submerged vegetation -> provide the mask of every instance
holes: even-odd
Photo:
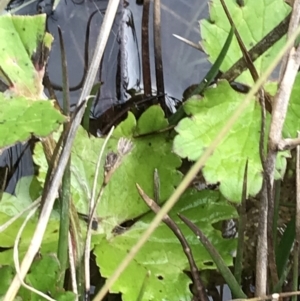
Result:
[[[56,98],[46,99],[43,90],[43,80],[53,37],[45,31],[46,15],[26,16],[5,15],[0,17],[0,38],[2,46],[0,57],[0,151],[21,142],[31,144],[33,151],[32,156],[36,169],[35,175],[19,179],[13,195],[6,192],[8,170],[4,170],[0,206],[0,297],[4,300],[79,300],[119,298],[127,300],[207,300],[210,295],[219,301],[222,294],[216,293],[216,286],[227,284],[234,298],[243,299],[255,295],[261,297],[277,292],[298,291],[298,245],[300,209],[299,201],[300,161],[298,132],[300,128],[299,101],[300,78],[297,72],[300,64],[300,49],[297,42],[299,20],[292,17],[300,10],[300,1],[295,0],[294,9],[282,0],[249,1],[211,0],[209,18],[200,21],[202,43],[200,48],[207,54],[212,67],[201,83],[188,89],[184,101],[178,105],[176,114],[171,112],[165,103],[161,55],[159,14],[154,14],[154,24],[157,95],[149,98],[152,88],[147,80],[147,58],[150,49],[142,48],[144,85],[144,93],[138,112],[134,105],[126,107],[124,120],[115,119],[106,136],[94,137],[88,132],[90,107],[96,93],[101,93],[101,83],[95,83],[96,67],[100,63],[105,45],[119,2],[110,0],[92,60],[76,109],[70,114],[69,92],[62,34],[61,38],[64,102],[61,109]],[[272,73],[279,61],[283,66],[279,76]],[[149,13],[149,0],[144,0],[144,14]],[[154,1],[155,11],[160,10],[160,1]],[[143,30],[144,39],[148,37]]]

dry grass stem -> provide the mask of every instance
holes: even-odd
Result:
[[[107,144],[114,130],[114,127],[112,127],[109,133],[105,139],[99,154],[97,161],[95,172],[94,180],[93,184],[92,193],[90,200],[89,207],[89,220],[87,230],[87,234],[86,238],[84,255],[85,277],[85,289],[86,293],[89,293],[90,289],[90,252],[92,229],[92,224],[94,217],[95,213],[95,209],[99,200],[95,201],[96,190],[97,188],[97,184],[99,180],[99,173],[101,161]]]
[[[201,45],[199,44],[197,44],[189,40],[187,40],[187,39],[176,34],[173,34],[174,37],[188,45],[202,52],[204,52],[204,51]]]
[[[40,206],[39,205],[41,201],[41,197],[39,198],[29,206],[16,215],[14,216],[10,219],[4,224],[0,226],[0,233],[4,231],[5,230],[19,218],[25,213],[28,211],[30,211],[38,206]]]
[[[72,240],[70,232],[68,234],[68,244],[69,248],[68,249],[69,257],[70,271],[72,287],[72,290],[76,297],[74,301],[78,301],[78,290],[76,278],[76,266],[74,253],[72,244]]]
[[[19,256],[18,247],[21,237],[22,234],[25,227],[30,219],[35,213],[37,209],[37,205],[36,207],[32,208],[26,217],[19,230],[15,239],[14,246],[13,257],[16,271],[16,275],[21,278],[20,279],[22,286],[34,293],[50,301],[55,301],[54,299],[40,291],[26,284],[20,274]],[[14,289],[18,290],[18,286]]]
[[[172,231],[179,241],[188,260],[190,267],[192,278],[197,292],[196,296],[196,300],[207,301],[209,300],[204,286],[200,277],[199,272],[190,247],[187,241],[178,225],[172,220],[167,213],[162,220]],[[157,214],[161,209],[157,202],[151,199],[141,188],[137,183],[136,186],[140,195],[147,205],[153,212]]]

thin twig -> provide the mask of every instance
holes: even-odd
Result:
[[[293,252],[293,290],[298,290],[299,288],[298,284],[299,280],[298,267],[299,269],[299,258],[300,246],[299,248],[300,240],[300,147],[298,144],[297,148],[296,161],[296,210],[295,219],[296,217],[295,224],[295,240]],[[298,299],[294,296],[293,295],[292,301],[296,301]],[[299,134],[298,132],[298,136],[299,138]]]
[[[257,258],[257,265],[264,264],[267,258],[271,259],[270,266],[273,285],[276,285],[276,277],[278,280],[276,265],[273,261],[274,253],[274,247],[270,246],[273,249],[266,250],[263,242],[268,240],[268,233],[272,233],[274,210],[274,195],[273,191],[275,167],[279,144],[282,140],[282,131],[287,111],[289,101],[295,78],[297,74],[300,63],[300,48],[290,47],[285,46],[289,50],[288,59],[282,73],[281,79],[279,83],[279,87],[273,103],[273,108],[271,118],[271,122],[269,136],[268,151],[265,163],[264,182],[262,193],[264,204],[267,200],[266,208],[268,208],[267,223],[267,231],[265,231],[258,237]],[[265,295],[267,290],[267,270],[262,270],[256,273],[256,295]],[[299,20],[300,0],[295,0],[289,28],[297,28],[298,31]],[[296,32],[288,31],[288,38],[294,35]]]
[[[239,33],[236,27],[228,9],[224,1],[225,0],[221,0],[221,3],[227,17],[230,24],[234,29],[234,32],[237,39],[238,43],[239,46],[247,66],[249,70],[254,82],[258,80],[259,76],[255,66],[253,62]],[[262,86],[260,96],[263,95],[264,99],[267,100],[266,104],[264,100],[264,104],[269,112],[273,111],[272,110],[272,104],[271,97],[268,93],[264,91]]]
[[[77,301],[78,299],[78,290],[76,278],[76,269],[75,258],[72,244],[72,240],[70,232],[68,234],[68,247],[69,245],[68,252],[69,256],[70,272],[72,286],[72,290],[76,297],[77,298],[73,301]]]
[[[37,206],[38,206],[41,201],[41,197],[38,198],[38,199],[31,204],[29,206],[7,221],[7,222],[0,226],[0,233],[4,231],[5,230],[18,219],[25,213],[28,211],[30,211]]]
[[[292,0],[293,4],[293,8],[291,18],[289,24],[287,35],[289,38],[294,31],[295,31],[298,26],[300,17],[300,6],[298,1],[296,1]],[[280,83],[281,81],[286,69],[288,60],[289,60],[289,56],[288,52],[287,52],[283,59],[283,60],[280,71]]]
[[[281,139],[283,140],[279,141],[277,148],[280,151],[287,150],[291,150],[293,149],[300,144],[300,137],[292,139],[291,138]]]
[[[194,285],[195,285],[197,293],[197,300],[205,301],[209,300],[204,286],[200,278],[198,269],[193,256],[192,251],[184,235],[178,225],[172,220],[167,213],[162,220],[173,232],[180,242],[184,252],[188,260]],[[161,210],[160,206],[147,195],[141,188],[137,183],[136,186],[140,195],[145,202],[152,211],[157,214]]]
[[[38,207],[39,206],[34,206],[28,214],[25,219],[18,231],[16,238],[15,237],[14,248],[13,257],[17,276],[21,277],[20,276],[20,272],[19,257],[18,247],[23,231],[31,217],[34,215]],[[50,301],[55,301],[54,299],[40,291],[25,283],[22,278],[21,279],[20,277],[22,286],[34,293]]]
[[[264,175],[263,180],[263,186],[261,194],[260,206],[259,217],[258,235],[258,239],[257,243],[259,247],[257,247],[257,258],[263,257],[267,254],[268,250],[268,243],[270,248],[273,244],[269,241],[273,239],[273,235],[269,236],[267,234],[268,229],[267,221],[268,215],[268,204],[267,185],[266,178]],[[265,144],[266,122],[266,116],[265,101],[264,92],[265,91],[261,90],[259,95],[261,107],[261,125],[259,145],[259,151],[261,163],[265,175],[266,170],[265,161],[266,163]],[[267,257],[263,262],[256,260],[256,275],[261,275],[261,279],[266,277],[267,266],[268,262]],[[265,240],[266,234],[269,240]],[[272,278],[276,281],[276,276]],[[273,260],[271,262],[275,261],[273,256]]]
[[[239,298],[246,298],[246,296],[242,290],[239,284],[216,249],[204,234],[197,226],[184,216],[180,214],[177,214],[180,218],[194,233],[213,259],[218,269],[223,276],[226,275],[226,282],[229,286],[234,296],[238,297]]]
[[[144,93],[147,97],[152,95],[151,90],[152,90],[151,83],[151,76],[150,63],[149,42],[149,16],[150,0],[144,0],[143,8],[142,21],[142,63],[143,77]]]
[[[173,34],[174,37],[188,45],[202,52],[204,52],[204,51],[201,45],[199,44],[197,44],[189,40],[187,40],[187,39],[176,34]]]
[[[157,95],[164,95],[165,93],[164,81],[163,66],[162,56],[161,39],[161,1],[159,0],[154,0],[153,7],[153,21],[154,43],[154,47],[155,65],[156,79]],[[165,97],[164,97],[161,103],[161,105],[164,110],[164,112],[167,112],[167,108],[166,101]],[[158,100],[157,98],[156,103]]]
[[[98,157],[96,166],[94,179],[91,198],[90,197],[89,210],[89,219],[86,238],[84,255],[85,275],[85,295],[89,295],[90,293],[90,257],[91,245],[92,227],[92,223],[94,219],[95,211],[95,209],[101,197],[97,198],[97,202],[95,202],[95,198],[97,186],[99,179],[99,173],[101,161],[104,153],[105,148],[114,130],[113,126],[105,139]]]
[[[279,40],[285,35],[288,29],[289,22],[291,14],[290,14],[279,24],[269,33],[260,41],[248,51],[250,57],[253,62],[263,54]],[[221,75],[220,79],[225,79],[230,82],[234,81],[241,73],[247,69],[247,65],[243,55],[232,67]]]

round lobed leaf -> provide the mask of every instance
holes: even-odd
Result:
[[[260,106],[254,98],[249,106],[243,111],[240,117],[220,143],[206,163],[203,169],[203,175],[208,183],[220,183],[220,189],[224,196],[230,200],[236,202],[241,201],[245,164],[248,159],[248,177],[247,190],[250,195],[256,195],[261,188],[262,182],[262,167],[259,152],[259,143],[261,127],[261,111]],[[198,159],[214,139],[227,122],[240,103],[244,99],[244,95],[234,91],[226,81],[221,81],[216,88],[209,88],[202,99],[196,96],[187,101],[184,106],[186,113],[192,117],[182,119],[176,128],[178,134],[174,140],[173,151],[183,158],[187,158],[194,161]],[[281,152],[278,157],[276,178],[282,177],[285,171],[287,152]],[[268,125],[271,117],[267,113],[267,123]]]

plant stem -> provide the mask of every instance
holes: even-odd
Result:
[[[247,219],[246,210],[247,188],[247,183],[248,163],[248,159],[245,166],[244,174],[243,187],[241,204],[239,208],[239,213],[238,234],[238,240],[237,253],[235,261],[234,270],[234,274],[235,278],[239,285],[241,283],[241,279],[243,264],[243,253],[244,247],[245,231]]]
[[[70,167],[70,161],[69,159],[62,181],[62,185],[60,203],[60,223],[59,232],[58,249],[57,254],[61,267],[61,272],[60,287],[62,288],[64,284],[65,272],[67,268],[68,258],[68,243],[69,223],[69,219],[70,195],[70,182],[71,178]]]
[[[240,287],[240,286],[220,255],[211,243],[200,229],[193,223],[188,219],[182,215],[178,214],[180,218],[194,233],[200,241],[212,258],[218,269],[221,274],[226,281],[226,282],[231,290],[235,298],[239,298],[243,299],[248,297],[244,294],[244,293]]]

